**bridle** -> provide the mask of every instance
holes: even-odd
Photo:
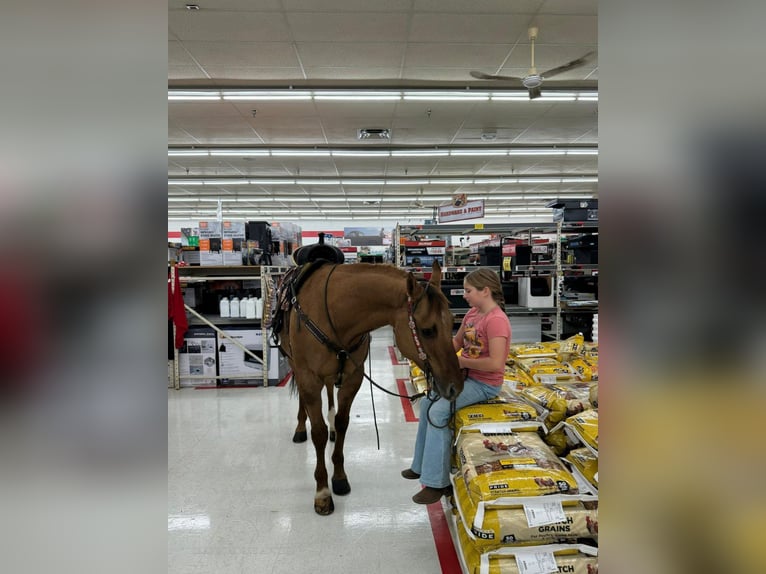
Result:
[[[429,407],[426,414],[428,419],[429,424],[437,428],[444,428],[451,425],[454,419],[455,409],[455,401],[450,401],[450,416],[446,424],[442,426],[437,425],[432,422],[430,418],[430,410],[434,403],[440,399],[441,397],[432,384],[434,379],[433,375],[427,355],[424,350],[419,338],[415,321],[414,314],[418,304],[428,292],[431,283],[425,283],[423,291],[414,304],[411,296],[408,292],[407,298],[408,306],[408,325],[411,332],[418,356],[424,365],[423,371],[426,378],[426,393],[420,393],[416,396],[425,396],[430,402]]]

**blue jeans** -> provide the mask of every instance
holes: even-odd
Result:
[[[444,488],[450,484],[452,431],[447,425],[450,414],[450,402],[442,398],[434,402],[425,397],[421,399],[418,430],[411,469],[421,475],[420,480],[422,485],[435,488]],[[494,387],[466,377],[463,390],[455,401],[455,410],[496,397],[499,393],[501,387]]]

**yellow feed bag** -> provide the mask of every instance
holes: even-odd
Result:
[[[570,451],[565,457],[582,475],[594,487],[598,488],[598,482],[596,478],[598,471],[598,457],[586,447],[581,447]]]
[[[539,416],[546,412],[538,406],[539,410],[511,390],[504,384],[498,396],[491,400],[478,403],[459,409],[455,415],[455,429],[456,433],[463,427],[471,424],[493,422],[501,423],[531,421],[538,420]]]
[[[598,503],[595,496],[585,497],[589,500],[570,500],[562,501],[562,508],[567,519],[563,522],[530,527],[522,504],[533,500],[529,498],[520,499],[519,503],[498,504],[494,503],[485,507],[483,515],[479,515],[481,522],[476,521],[477,508],[467,491],[464,482],[457,477],[454,481],[454,494],[461,519],[475,548],[485,551],[503,545],[545,544],[560,542],[574,542],[579,538],[590,538],[597,541],[598,533]],[[551,500],[557,495],[549,495],[545,499]]]
[[[469,494],[476,504],[480,502],[510,496],[534,496],[559,493],[570,494],[578,494],[578,488],[574,477],[535,431],[522,431],[505,434],[486,434],[482,432],[465,432],[460,434],[457,443],[457,455],[460,475],[464,481]]]
[[[573,431],[575,435],[584,445],[597,453],[598,447],[598,411],[591,409],[570,417],[565,420],[565,425],[568,430]]]

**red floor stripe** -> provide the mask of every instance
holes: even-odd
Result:
[[[406,422],[418,422],[419,418],[415,414],[411,401],[406,398],[400,398]],[[409,395],[409,391],[406,387],[406,379],[397,379],[396,381],[399,394],[402,395]]]
[[[292,371],[289,371],[279,384],[275,385],[278,387],[284,387],[288,382],[292,376]]]
[[[433,533],[437,553],[441,567],[442,574],[462,574],[462,569],[455,548],[441,501],[439,503],[427,505],[427,509]]]
[[[408,365],[408,363],[405,359],[405,362],[399,362],[396,352],[393,346],[389,346],[388,349],[392,364],[397,365]]]

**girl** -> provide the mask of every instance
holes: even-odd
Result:
[[[455,402],[455,410],[496,397],[501,387],[511,339],[511,326],[505,312],[502,288],[497,272],[488,269],[479,269],[468,274],[464,279],[464,298],[470,307],[452,341],[456,351],[462,349],[459,359],[460,366],[466,370],[467,376],[463,390]],[[449,494],[451,490],[449,481],[452,435],[449,425],[450,403],[440,397],[434,400],[426,396],[421,403],[417,436],[411,467],[401,472],[405,479],[419,479],[424,488],[413,496],[413,501],[420,504],[430,504],[438,501],[443,494]]]

